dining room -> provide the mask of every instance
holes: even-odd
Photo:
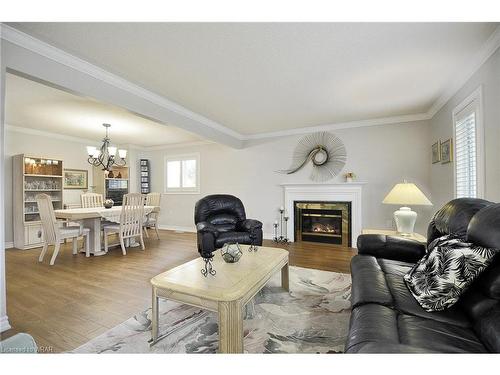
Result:
[[[79,240],[83,256],[88,246],[87,255],[93,257],[103,256],[117,248],[124,255],[132,249],[147,249],[148,242],[159,238],[162,190],[153,188],[154,181],[163,179],[161,166],[153,165],[144,154],[151,147],[168,149],[169,145],[199,140],[194,134],[158,123],[121,108],[104,103],[92,98],[81,96],[50,84],[7,72],[6,87],[6,180],[13,182],[5,187],[6,216],[14,219],[5,222],[5,247],[26,250],[43,249],[40,259],[44,258],[46,249],[52,258],[46,260],[53,265],[57,257],[72,256],[59,251],[59,244]]]

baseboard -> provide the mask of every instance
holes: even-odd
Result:
[[[9,323],[7,315],[0,317],[0,332],[3,332],[7,330],[12,328]]]
[[[165,230],[169,230],[183,232],[188,232],[192,233],[196,232],[196,231],[195,227],[187,226],[181,226],[163,225],[158,225],[158,229]]]
[[[14,247],[14,242],[5,242],[5,249],[9,249]]]
[[[183,226],[161,225],[157,227],[162,230],[169,230],[183,232],[195,233],[196,232],[196,228],[195,227]],[[271,240],[275,237],[273,233],[264,233],[263,236],[264,239]]]
[[[274,234],[272,233],[263,233],[263,238],[267,240],[273,240],[274,238]]]

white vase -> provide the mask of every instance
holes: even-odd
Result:
[[[352,183],[353,182],[353,178],[351,177],[346,177],[346,182],[348,183]]]

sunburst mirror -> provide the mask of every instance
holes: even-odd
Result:
[[[311,180],[321,182],[329,180],[338,174],[345,165],[347,156],[345,147],[342,141],[336,136],[328,132],[318,132],[307,135],[301,138],[293,153],[292,164],[289,169],[278,171],[279,173],[292,174],[303,168],[310,160],[313,166],[310,177]]]

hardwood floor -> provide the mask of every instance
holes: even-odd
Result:
[[[97,336],[150,306],[151,290],[149,280],[156,274],[198,257],[195,233],[178,233],[171,231],[160,231],[161,240],[156,240],[153,234],[146,242],[146,251],[142,251],[138,248],[128,250],[126,256],[122,256],[120,248],[113,248],[106,256],[86,258],[81,254],[75,257],[71,253],[71,243],[63,246],[54,266],[50,267],[47,263],[53,249],[49,249],[48,255],[42,264],[37,261],[41,249],[24,250],[10,249],[6,251],[7,307],[9,319],[12,329],[1,334],[2,339],[18,332],[26,332],[32,335],[43,352],[61,352],[71,350]],[[290,253],[290,265],[348,273],[350,260],[356,253],[356,249],[342,248],[333,248],[327,245],[307,243],[293,243],[284,246],[265,239],[264,246],[285,247]]]

